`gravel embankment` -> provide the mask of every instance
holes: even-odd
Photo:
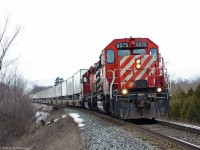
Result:
[[[80,116],[84,121],[82,122],[84,126],[80,128],[82,138],[83,146],[85,150],[106,150],[110,149],[115,150],[124,150],[122,149],[131,150],[144,150],[149,149],[147,150],[152,150],[159,149],[154,146],[149,144],[148,142],[138,138],[134,132],[128,131],[122,128],[122,126],[114,124],[115,123],[110,122],[107,120],[99,118],[94,115],[83,112],[79,110],[68,108],[65,110],[69,113],[78,113]]]

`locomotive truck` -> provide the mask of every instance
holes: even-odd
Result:
[[[169,96],[171,91],[170,84],[165,66],[164,60],[159,51],[159,47],[154,42],[147,38],[131,38],[115,39],[101,51],[98,61],[87,69],[81,69],[72,76],[63,82],[46,90],[33,94],[32,98],[34,102],[46,103],[54,105],[74,106],[101,112],[123,119],[150,118],[154,118],[165,115],[169,110]]]

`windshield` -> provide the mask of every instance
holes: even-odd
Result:
[[[144,55],[146,54],[146,50],[144,49],[134,49],[133,52],[133,54]]]
[[[118,56],[123,56],[136,55],[145,55],[146,54],[146,50],[144,49],[136,49],[132,50],[128,49],[124,49],[122,50],[118,50]]]
[[[130,50],[118,50],[118,56],[129,56],[130,54]]]

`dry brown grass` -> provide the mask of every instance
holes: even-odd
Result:
[[[2,132],[0,135],[0,146],[4,146],[9,145],[13,142],[12,141],[27,133],[32,123],[32,121],[34,114],[32,107],[30,103],[26,98],[22,97],[21,99],[16,99],[12,101],[8,101],[3,105],[0,106],[0,131]]]
[[[32,104],[30,101],[30,98],[28,92],[28,81],[27,81],[17,72],[17,68],[16,68],[10,67],[12,68],[6,68],[5,72],[0,71],[0,146],[4,146],[9,145],[13,142],[12,141],[18,138],[27,133],[32,123],[32,119],[34,118],[34,114]]]
[[[60,118],[57,122],[52,122],[51,124],[45,125],[41,125],[33,124],[31,128],[30,129],[30,134],[22,137],[22,138],[13,143],[14,148],[15,147],[24,147],[31,148],[34,150],[78,150],[82,149],[81,142],[81,140],[79,128],[72,118],[69,115],[65,118],[61,118],[64,113],[66,116],[66,112],[62,110],[59,110],[55,111],[51,111],[50,114],[45,120],[46,124],[49,121],[59,118]]]

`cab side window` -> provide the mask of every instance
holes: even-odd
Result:
[[[112,50],[107,50],[107,63],[114,63],[114,51]]]
[[[154,59],[154,61],[157,61],[157,49],[155,48],[151,48],[150,50],[150,54],[153,55]]]

